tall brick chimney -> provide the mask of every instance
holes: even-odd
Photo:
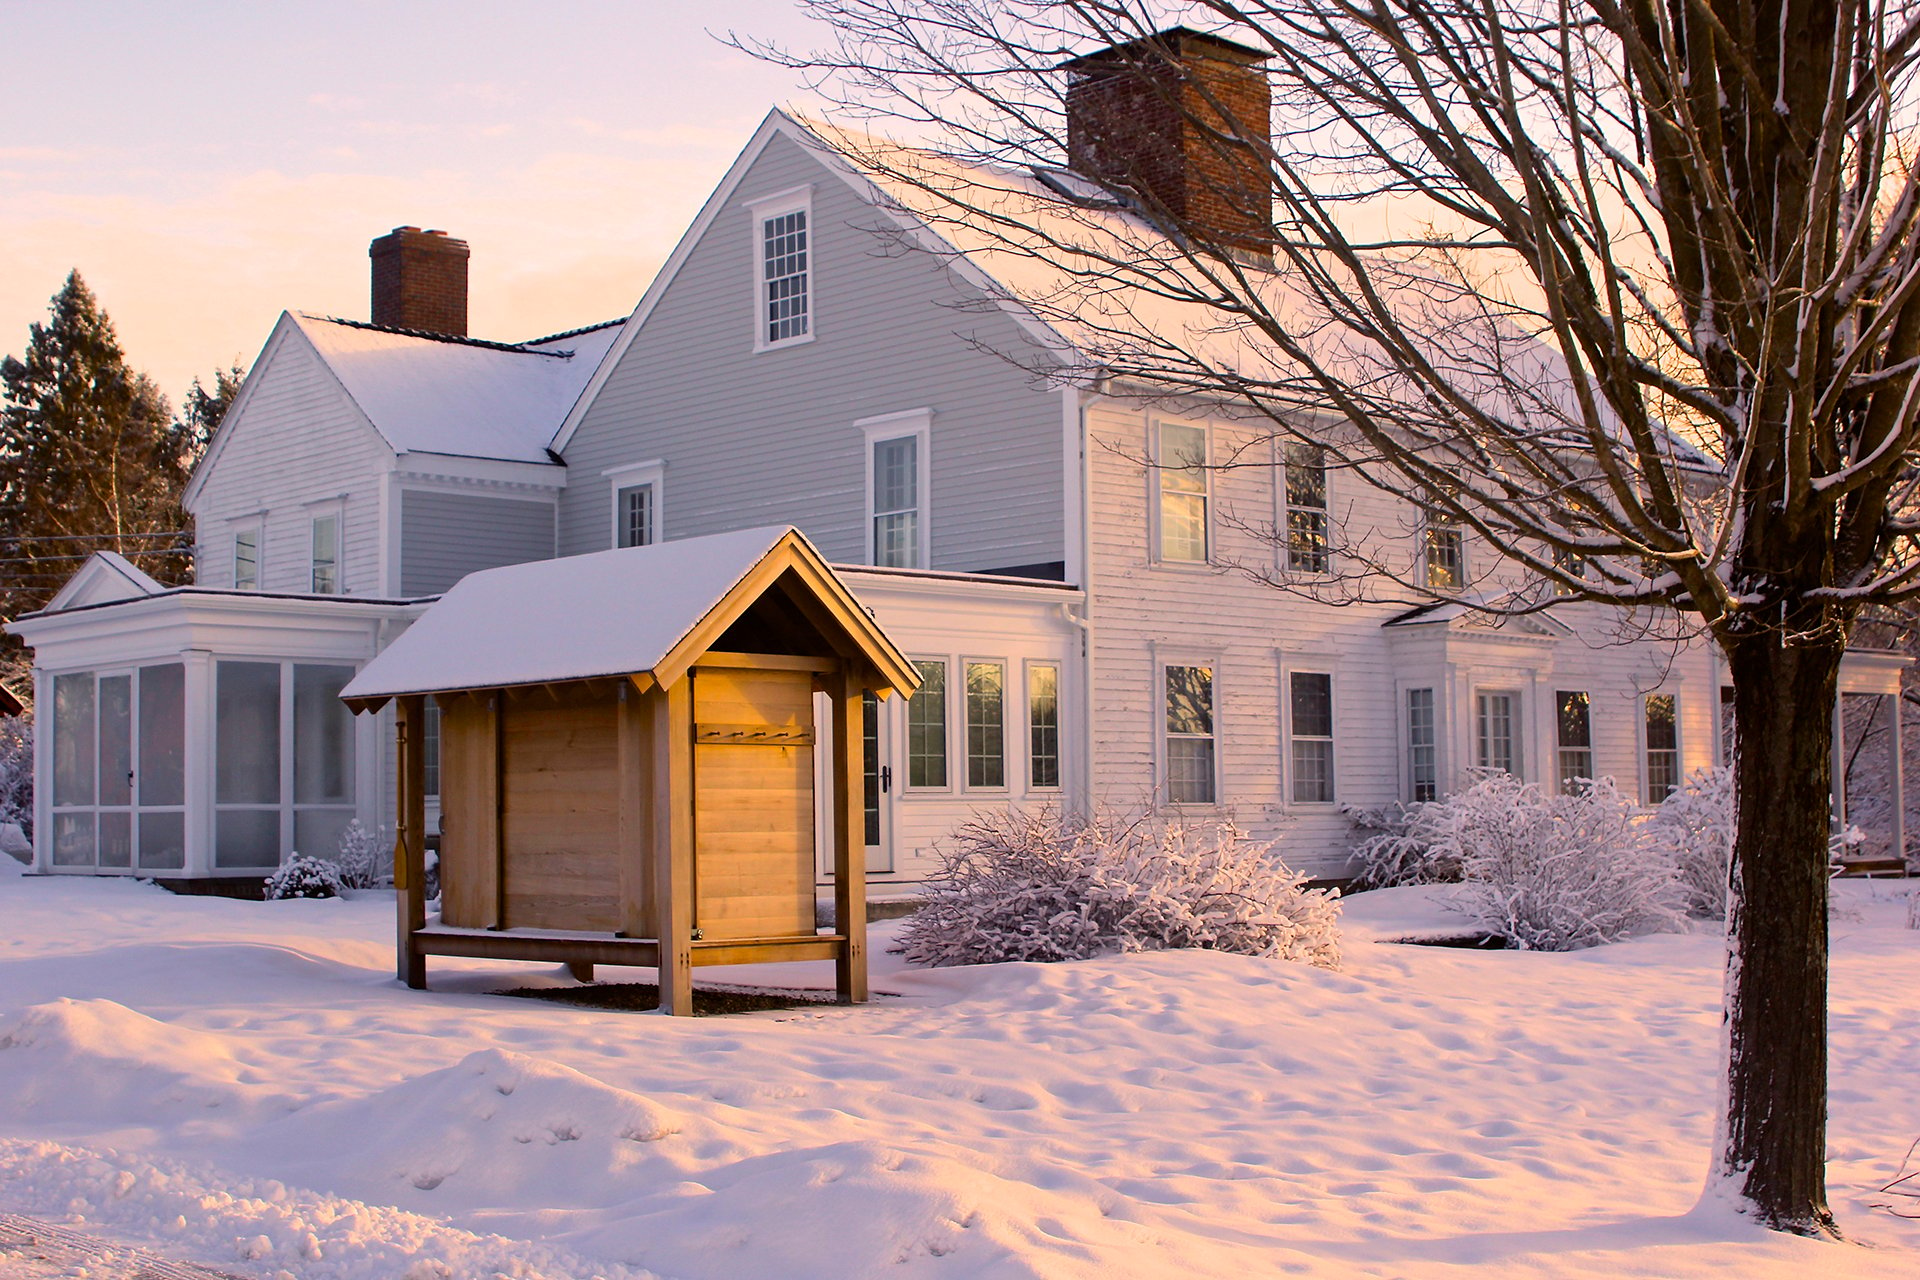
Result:
[[[404,226],[372,241],[368,252],[372,261],[371,317],[373,324],[464,337],[468,331],[468,267],[470,252],[466,241],[449,237],[445,231]]]
[[[1183,27],[1178,27],[1079,57],[1063,64],[1070,77],[1065,99],[1070,167],[1110,187],[1128,191],[1232,249],[1263,256],[1272,255],[1272,194],[1264,153],[1271,140],[1271,93],[1259,66],[1268,56],[1255,49]]]

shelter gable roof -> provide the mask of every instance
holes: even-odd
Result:
[[[674,682],[782,575],[795,575],[892,690],[910,692],[918,683],[911,664],[882,632],[801,533],[780,525],[474,572],[461,580],[347,686],[341,696],[357,710],[379,706],[390,697],[644,675],[663,685]]]

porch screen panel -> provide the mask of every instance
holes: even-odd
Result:
[[[215,782],[216,801],[215,866],[223,868],[276,867],[280,861],[280,741],[281,669],[278,663],[222,661],[216,665],[216,727]]]
[[[55,753],[53,803],[57,806],[95,804],[95,680],[91,672],[55,676]]]
[[[184,813],[180,811],[142,811],[138,818],[139,840],[139,864],[142,869],[161,870],[179,870],[185,867],[184,832]]]
[[[55,813],[52,864],[58,867],[92,867],[95,860],[95,816],[92,809],[77,813]]]
[[[100,678],[98,687],[99,804],[104,807],[129,806],[132,802],[133,780],[132,703],[131,676],[121,675]]]
[[[132,811],[128,809],[102,809],[98,815],[98,865],[107,868],[130,868],[132,864]]]
[[[352,804],[354,797],[354,727],[351,715],[338,696],[355,672],[352,666],[301,665],[294,666],[294,771],[296,804]]]
[[[137,777],[140,806],[178,806],[184,804],[184,666],[177,663],[143,667],[139,673],[139,764]]]

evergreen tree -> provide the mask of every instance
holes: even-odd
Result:
[[[76,270],[51,301],[49,321],[32,325],[24,358],[0,358],[0,570],[0,616],[15,617],[44,605],[93,550],[116,550],[162,581],[176,584],[190,577],[188,521],[178,500],[194,455],[179,425],[170,421],[167,399],[147,376],[128,367],[110,320]],[[224,388],[224,374],[202,399],[213,403]],[[189,401],[189,416],[206,406]]]
[[[188,469],[197,464],[239,392],[245,379],[245,370],[236,360],[230,367],[216,371],[210,389],[197,376],[185,396],[181,413],[174,421],[172,446],[186,462]]]

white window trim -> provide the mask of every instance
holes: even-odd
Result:
[[[931,527],[930,444],[932,409],[924,407],[857,420],[853,425],[862,432],[864,455],[864,499],[863,506],[865,562],[871,566],[877,563],[874,527],[875,503],[874,453],[878,443],[908,437],[916,437],[916,490],[919,536],[914,569],[930,568]]]
[[[1476,769],[1493,767],[1481,764],[1479,698],[1484,695],[1506,696],[1512,699],[1511,729],[1514,763],[1511,776],[1520,781],[1527,781],[1529,761],[1527,725],[1527,689],[1523,685],[1498,682],[1472,686],[1468,704],[1470,719],[1467,737],[1471,767]]]
[[[265,520],[261,515],[232,519],[228,523],[228,552],[230,559],[229,578],[236,590],[265,590]],[[254,533],[255,569],[255,581],[251,588],[240,587],[237,580],[237,543],[240,536],[249,532]]]
[[[346,558],[347,524],[345,514],[345,501],[342,497],[306,504],[305,509],[308,520],[308,554],[303,591],[313,595],[312,582],[314,559],[314,535],[317,522],[330,516],[335,520],[335,590],[329,594],[343,596],[348,594],[345,570]]]
[[[1209,423],[1168,416],[1155,416],[1149,422],[1149,562],[1155,566],[1188,572],[1211,572],[1217,547],[1215,520],[1216,496],[1213,488],[1211,463],[1215,433]],[[1205,509],[1204,535],[1206,544],[1206,557],[1200,560],[1170,560],[1165,557],[1162,524],[1162,479],[1164,474],[1162,442],[1162,429],[1168,425],[1201,431],[1205,440],[1206,458],[1203,470]],[[1177,662],[1172,665],[1192,665]]]
[[[1059,658],[1024,658],[1019,665],[1021,678],[1018,725],[1021,791],[1050,796],[1064,791],[1066,776],[1066,738],[1067,716],[1065,681],[1065,663]],[[1051,787],[1033,783],[1032,737],[1031,672],[1038,667],[1047,667],[1053,669],[1055,680],[1055,752],[1057,781]]]
[[[1177,651],[1155,652],[1153,658],[1155,679],[1152,693],[1151,706],[1155,791],[1164,806],[1188,812],[1205,814],[1218,811],[1224,807],[1224,771],[1223,686],[1221,661],[1218,653]],[[1174,801],[1171,796],[1167,745],[1169,733],[1166,720],[1167,668],[1176,667],[1207,667],[1213,672],[1211,686],[1213,721],[1213,799],[1211,803]]]
[[[818,333],[818,246],[817,225],[812,210],[813,184],[805,184],[744,202],[749,216],[750,253],[753,264],[753,352],[784,349],[812,342]],[[774,342],[767,341],[766,290],[767,285],[763,225],[766,220],[797,211],[805,212],[807,233],[807,333]]]
[[[1012,782],[1023,759],[1016,760],[1010,733],[1012,722],[1009,715],[1013,702],[1010,681],[1017,665],[1006,657],[963,655],[958,661],[960,721],[957,727],[962,750],[960,754],[961,774],[957,780],[960,790],[977,794],[1005,795],[1015,790]],[[969,667],[975,664],[993,665],[1000,667],[1002,683],[1000,706],[1002,782],[998,785],[973,785],[970,780],[971,749],[968,698],[966,682]]]
[[[657,545],[663,540],[664,460],[654,459],[604,470],[600,473],[609,481],[609,548],[619,548],[622,520],[619,497],[622,490],[647,485],[652,485],[652,499],[650,515],[650,545]]]
[[[1341,684],[1335,662],[1329,657],[1321,655],[1290,655],[1282,660],[1280,679],[1283,802],[1286,807],[1310,810],[1330,810],[1338,806],[1341,780],[1339,718],[1342,705]],[[1295,799],[1294,738],[1292,696],[1292,678],[1296,673],[1328,676],[1333,719],[1331,740],[1333,799],[1326,801],[1304,801]]]
[[[1678,684],[1641,691],[1636,698],[1636,719],[1637,769],[1639,776],[1639,793],[1637,797],[1640,807],[1651,810],[1659,807],[1659,802],[1650,799],[1650,750],[1647,734],[1647,699],[1656,696],[1669,696],[1674,702],[1674,752],[1676,784],[1684,782],[1686,776],[1685,763],[1685,738],[1683,730],[1684,700],[1684,687]]]
[[[1548,710],[1551,718],[1550,747],[1552,752],[1551,775],[1543,780],[1555,794],[1563,793],[1564,784],[1561,759],[1564,750],[1586,750],[1589,766],[1587,776],[1592,781],[1599,773],[1594,717],[1595,699],[1590,685],[1583,683],[1575,687],[1564,687],[1554,682],[1546,689],[1550,704]],[[1588,744],[1585,748],[1567,748],[1561,744],[1561,697],[1562,693],[1583,695],[1586,699],[1586,720]]]
[[[953,654],[908,653],[909,664],[940,663],[945,667],[944,717],[946,782],[943,786],[921,786],[912,783],[912,733],[910,710],[911,697],[903,699],[899,723],[901,736],[900,758],[902,765],[899,790],[900,795],[938,796],[959,794],[961,787],[960,771],[965,767],[964,752],[955,752],[957,690],[965,674]],[[964,735],[963,724],[958,731]]]
[[[1413,795],[1415,783],[1412,761],[1411,714],[1408,695],[1415,690],[1425,690],[1430,694],[1432,705],[1433,756],[1435,800],[1443,798],[1446,793],[1443,783],[1446,776],[1445,755],[1447,749],[1445,681],[1437,676],[1427,678],[1402,678],[1395,685],[1399,797],[1406,803],[1417,803]]]
[[[1334,575],[1336,557],[1332,516],[1334,504],[1333,469],[1326,465],[1326,446],[1314,445],[1321,453],[1325,493],[1325,506],[1321,508],[1300,508],[1304,511],[1318,511],[1326,520],[1327,546],[1326,550],[1327,568],[1319,571],[1297,570],[1292,567],[1290,558],[1291,530],[1290,515],[1293,509],[1288,499],[1288,479],[1291,464],[1286,459],[1290,445],[1307,443],[1277,436],[1273,442],[1274,455],[1277,568],[1287,573],[1321,579],[1330,578]]]

